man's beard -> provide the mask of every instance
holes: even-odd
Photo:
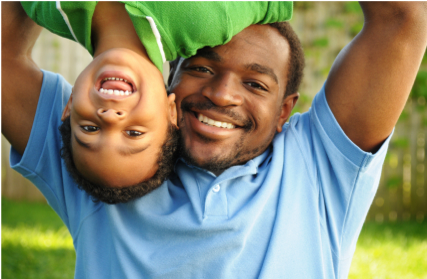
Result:
[[[270,144],[275,134],[274,130],[265,142],[261,145],[252,149],[245,149],[245,141],[246,135],[252,131],[255,125],[249,120],[245,119],[240,115],[229,109],[222,108],[215,105],[208,100],[203,103],[183,102],[181,105],[181,112],[192,113],[191,109],[194,108],[201,110],[212,110],[228,116],[243,123],[241,129],[243,129],[243,135],[233,144],[235,145],[227,150],[232,150],[227,154],[218,155],[208,158],[203,158],[202,163],[194,157],[191,152],[191,146],[186,146],[183,133],[183,129],[179,129],[180,137],[179,142],[180,140],[179,146],[181,146],[181,150],[180,155],[187,163],[218,174],[231,167],[237,165],[243,165],[248,161],[261,154]],[[206,144],[214,144],[214,140],[199,135],[199,138],[203,140]],[[184,119],[183,116],[180,120],[180,126],[184,125]]]

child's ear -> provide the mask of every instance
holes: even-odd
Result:
[[[70,116],[71,111],[72,97],[73,95],[71,94],[69,99],[64,109],[61,117],[61,121],[63,121],[68,117]]]
[[[169,115],[172,125],[173,123],[176,127],[177,125],[177,111],[176,107],[175,98],[176,97],[174,93],[170,93],[168,96],[168,101]]]

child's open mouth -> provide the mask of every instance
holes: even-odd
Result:
[[[126,96],[130,95],[134,92],[132,84],[125,79],[116,77],[105,77],[101,82],[101,87],[99,90],[99,92],[107,95]]]

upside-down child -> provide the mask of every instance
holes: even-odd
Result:
[[[172,61],[179,56],[189,57],[205,46],[214,46],[227,43],[233,36],[251,24],[263,24],[289,20],[292,13],[292,3],[286,2],[83,2],[59,2],[22,2],[25,11],[34,21],[52,32],[80,43],[93,55],[94,59],[77,78],[68,101],[63,110],[61,132],[63,143],[61,154],[65,161],[68,171],[79,186],[90,194],[94,199],[109,203],[125,202],[145,194],[160,186],[172,170],[177,154],[177,118],[174,93],[167,95],[161,71],[165,60]]]

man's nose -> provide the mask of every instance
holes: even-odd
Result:
[[[229,106],[240,106],[243,102],[243,98],[240,91],[242,89],[239,82],[236,77],[231,74],[222,74],[224,75],[219,75],[211,81],[208,85],[203,88],[202,94],[213,102],[215,105],[224,107]]]
[[[109,109],[105,109],[101,108],[102,109],[98,109],[97,112],[98,116],[105,122],[111,124],[115,123],[125,118],[126,116],[126,112],[122,110]]]

